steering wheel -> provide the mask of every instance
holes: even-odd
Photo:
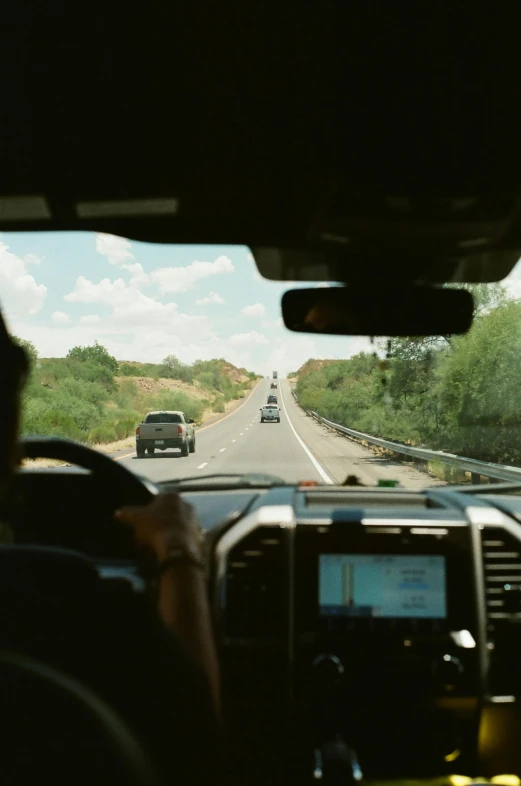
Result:
[[[39,516],[39,510],[28,518],[24,512],[24,493],[15,493],[3,512],[7,521],[11,521],[16,531],[16,542],[30,544],[37,543],[53,546],[57,544],[71,544],[64,547],[88,554],[103,554],[108,558],[135,560],[142,575],[152,560],[148,550],[137,547],[130,528],[125,524],[112,519],[112,512],[118,507],[126,505],[148,505],[159,492],[157,486],[148,480],[140,477],[106,455],[84,445],[65,439],[50,437],[30,436],[20,439],[20,452],[26,459],[49,458],[72,464],[90,472],[96,493],[86,507],[92,509],[92,502],[96,503],[94,518],[77,516],[74,528],[69,528],[68,522],[61,523],[60,513],[52,517],[53,525],[48,539],[44,534],[45,526],[45,516]],[[18,489],[23,489],[23,472],[19,477],[22,484]],[[62,478],[67,482],[67,474]]]
[[[44,458],[60,460],[80,467],[90,471],[96,475],[103,474],[105,482],[113,483],[121,491],[122,503],[128,504],[145,505],[152,501],[159,491],[155,484],[146,479],[139,477],[119,463],[102,453],[79,443],[70,440],[52,437],[31,436],[20,438],[22,457],[31,459]]]

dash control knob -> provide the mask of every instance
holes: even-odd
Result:
[[[329,653],[325,653],[316,657],[312,663],[314,674],[319,680],[325,683],[333,683],[344,676],[344,667],[341,660],[336,655]]]
[[[444,654],[440,660],[436,662],[435,668],[436,680],[440,689],[445,693],[452,693],[457,689],[464,672],[464,667],[462,661],[458,658],[449,654]]]

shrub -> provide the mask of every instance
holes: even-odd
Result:
[[[87,440],[88,444],[100,444],[114,442],[118,439],[115,429],[109,424],[104,424],[95,427],[88,433]]]
[[[203,405],[201,401],[182,391],[163,391],[152,398],[150,409],[155,410],[178,410],[184,412],[187,417],[192,418],[197,421],[201,419],[203,412]]]
[[[243,396],[249,384],[232,382],[229,376],[230,366],[223,360],[201,361],[190,366],[181,363],[175,358],[167,358],[163,364],[171,377],[190,381],[196,378],[200,386],[208,390],[207,399],[200,400],[186,392],[165,390],[152,395],[139,387],[132,377],[158,378],[165,370],[158,364],[147,363],[136,366],[126,363],[118,364],[105,348],[96,343],[89,347],[75,347],[66,358],[50,358],[39,361],[29,379],[23,395],[22,428],[24,433],[60,436],[94,444],[113,442],[133,434],[144,413],[156,409],[180,410],[200,424],[205,410],[224,411],[226,401]],[[114,373],[119,373],[123,378],[116,382]]]
[[[120,376],[142,376],[142,371],[140,367],[129,364],[123,364],[119,367],[118,372]]]
[[[217,397],[214,402],[213,405],[213,410],[218,413],[221,413],[225,411],[225,402],[223,397]]]
[[[113,377],[116,373],[118,368],[118,364],[115,358],[109,354],[108,350],[96,341],[93,345],[84,347],[78,346],[71,349],[67,354],[67,358],[82,362],[92,362],[95,366],[107,368],[111,373]]]

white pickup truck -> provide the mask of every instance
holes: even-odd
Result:
[[[276,422],[280,423],[280,411],[278,406],[274,404],[267,404],[261,408],[260,407],[261,414],[260,423],[268,422]]]
[[[136,453],[138,458],[144,457],[145,451],[150,455],[154,453],[156,449],[161,450],[172,448],[180,449],[183,457],[195,452],[195,435],[193,426],[194,420],[187,418],[183,412],[177,411],[154,411],[147,414],[140,425],[136,429]]]

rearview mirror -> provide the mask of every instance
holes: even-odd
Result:
[[[282,296],[282,313],[285,325],[290,330],[300,332],[359,336],[415,336],[463,334],[471,327],[474,307],[472,295],[467,290],[404,285],[399,287],[374,288],[360,287],[338,287],[289,290]]]

